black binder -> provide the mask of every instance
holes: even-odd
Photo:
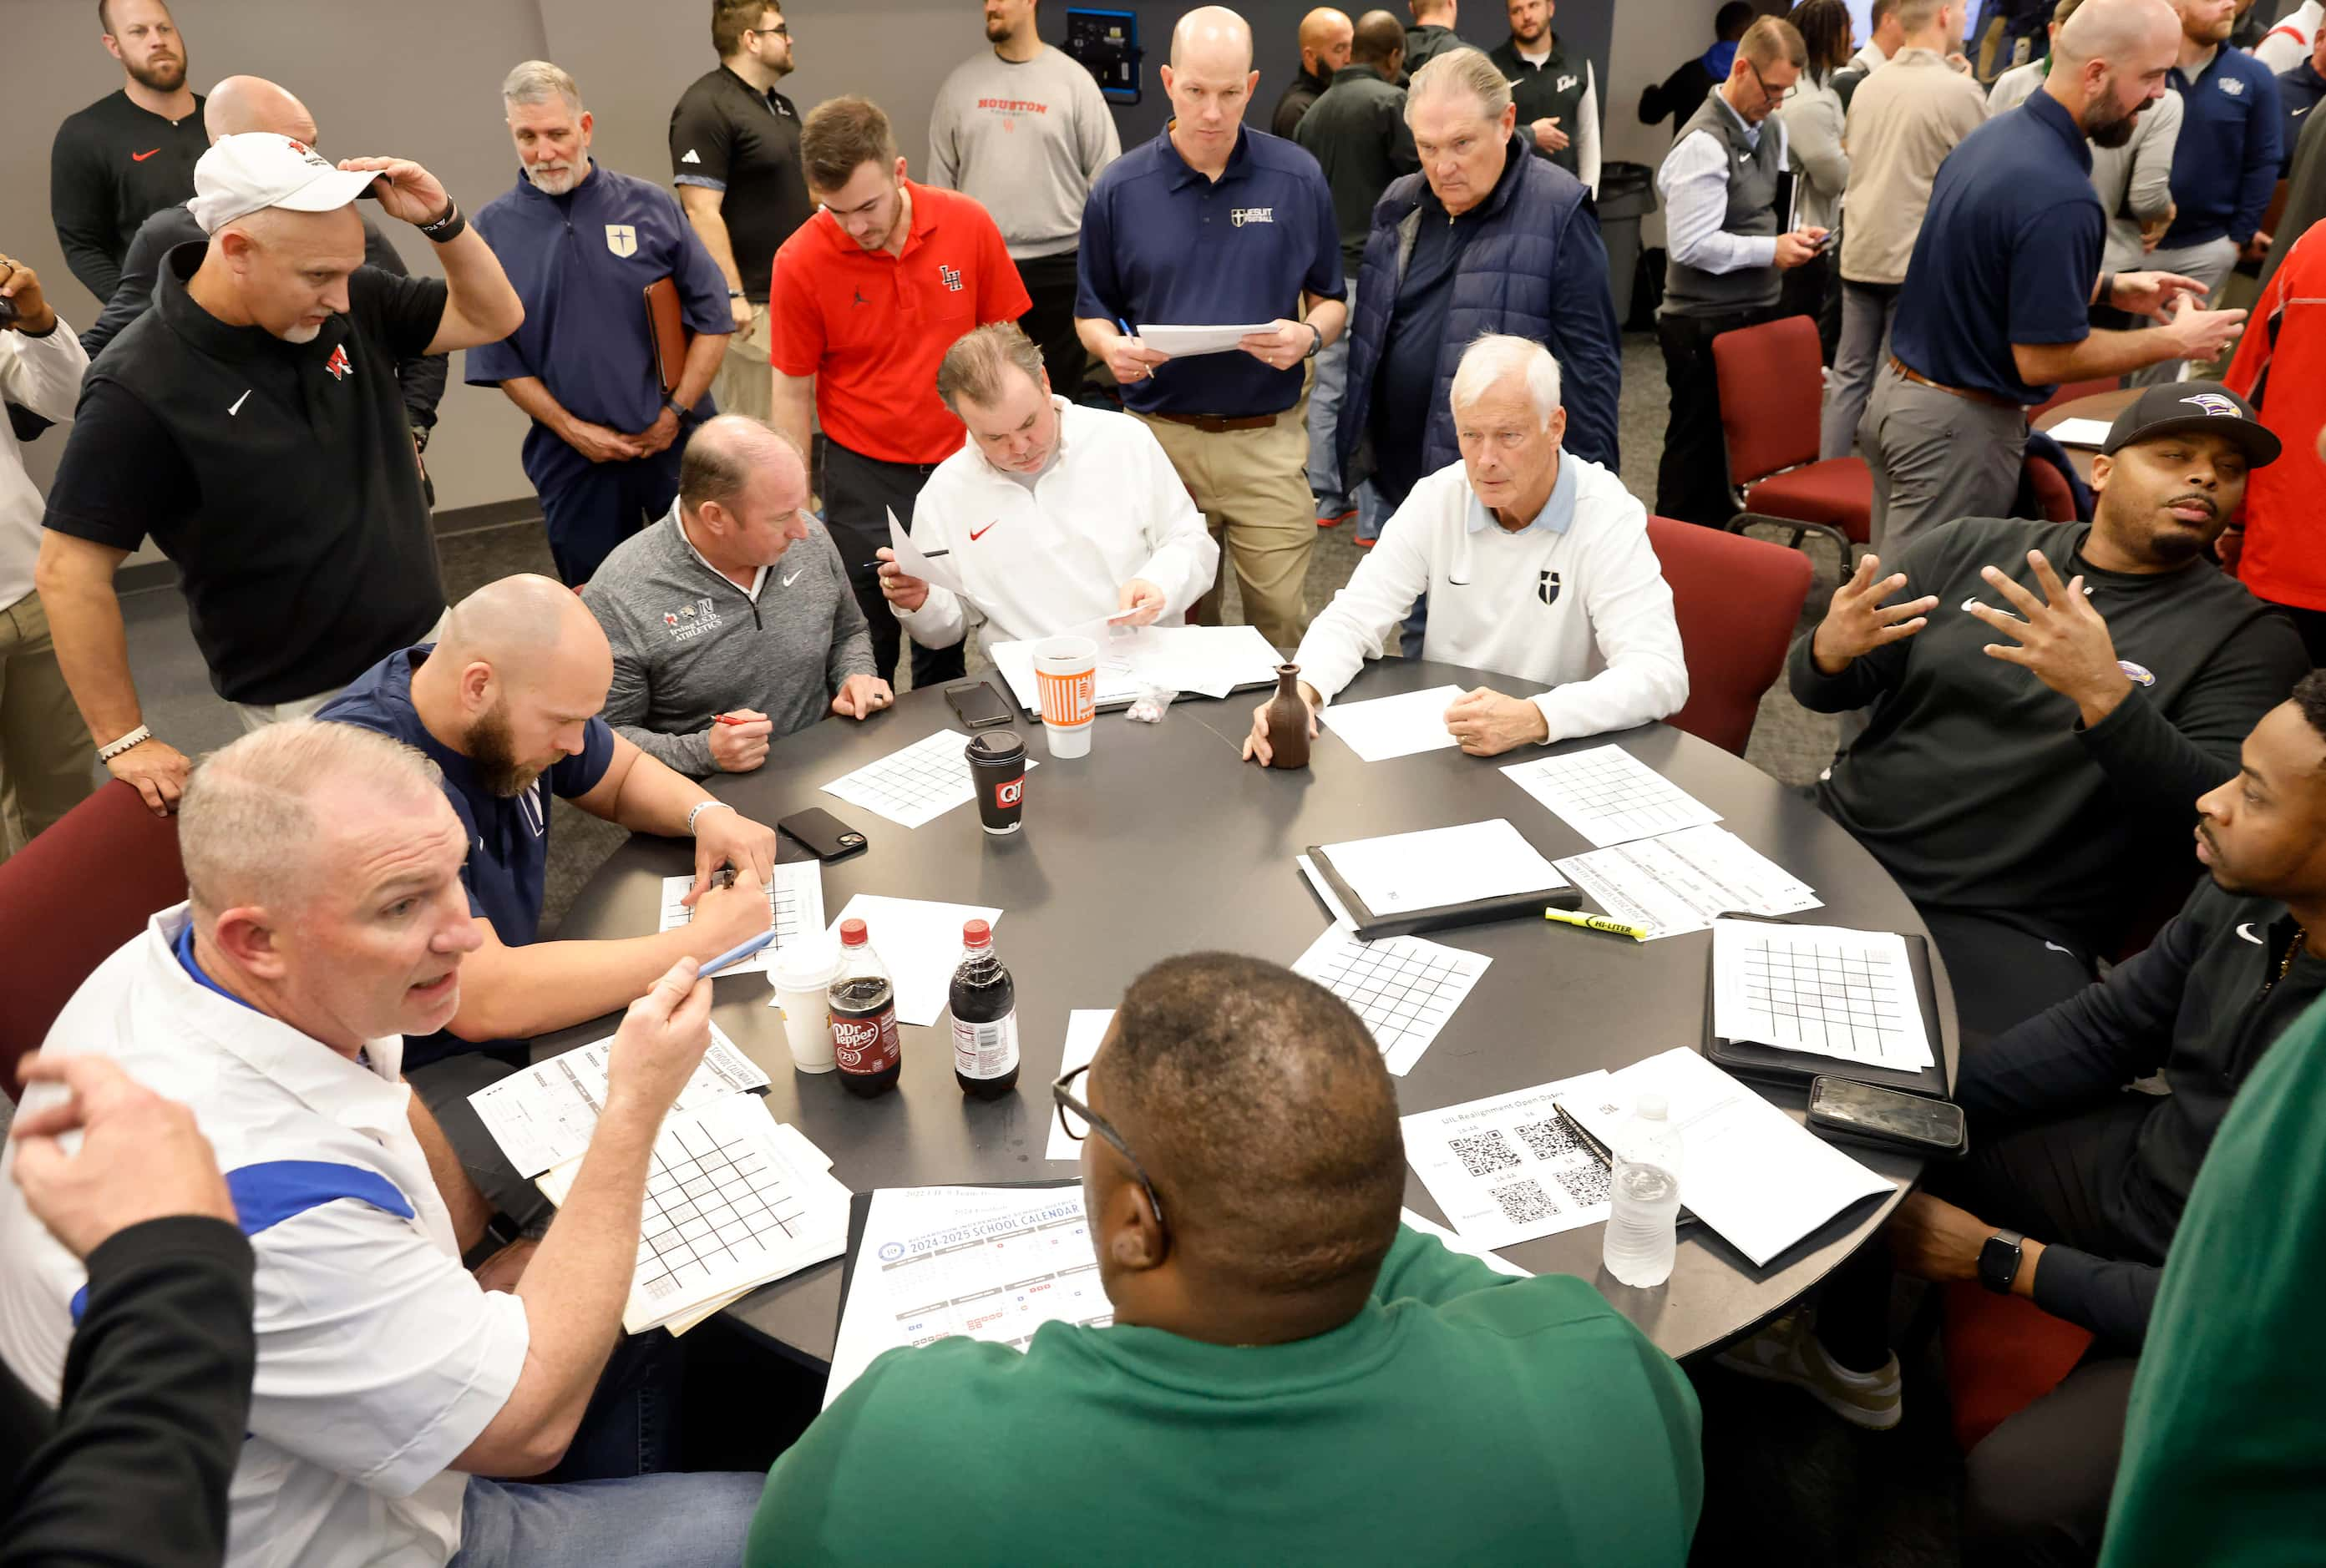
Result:
[[[1944,1061],[1943,1037],[1936,1007],[1927,937],[1904,934],[1910,970],[1935,1062],[1930,1067],[1915,1072],[1872,1067],[1839,1059],[1746,1041],[1731,1041],[1715,1035],[1717,973],[1713,949],[1707,945],[1703,1052],[1708,1060],[1736,1075],[1806,1090],[1811,1080],[1819,1076],[1837,1077],[1941,1099],[1951,1097]],[[1777,918],[1731,912],[1718,918],[1763,920],[1772,923],[1800,923]]]
[[[1309,845],[1304,852],[1350,916],[1359,938],[1365,941],[1426,931],[1446,929],[1540,914],[1544,908],[1577,909],[1581,905],[1581,892],[1571,885],[1387,915],[1374,914],[1334,866],[1326,849]]]

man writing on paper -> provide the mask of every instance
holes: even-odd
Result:
[[[893,693],[873,671],[871,643],[842,557],[823,525],[807,512],[808,476],[803,458],[786,438],[748,415],[719,415],[701,427],[681,459],[679,496],[669,515],[613,552],[582,594],[612,647],[613,676],[601,717],[619,735],[675,770],[693,776],[755,770],[765,761],[771,738],[792,734],[833,714],[861,719],[889,706]]]
[[[2238,743],[2309,667],[2294,631],[2203,555],[2243,499],[2248,469],[2275,460],[2280,445],[2235,395],[2210,382],[2150,389],[2119,415],[2093,468],[2098,512],[2089,525],[1970,517],[1931,531],[1890,561],[1900,570],[1877,581],[1880,560],[1865,557],[1816,630],[1797,639],[1789,660],[1791,693],[1813,712],[1870,708],[1865,728],[1817,786],[1820,804],[1875,855],[1914,903],[1955,974],[1980,977],[1957,995],[1965,1038],[1978,1043],[2081,989],[2134,919],[2179,886],[2158,874],[2174,864],[2186,803],[2235,768]]]
[[[1053,1090],[1081,1144],[1084,1202],[1112,1326],[1044,1323],[1024,1350],[957,1337],[880,1356],[772,1468],[744,1561],[749,1568],[823,1563],[1042,1561],[1134,1562],[1223,1555],[1242,1562],[1560,1561],[1632,1568],[1684,1561],[1702,1497],[1698,1406],[1684,1375],[1584,1281],[1567,1276],[1512,1279],[1399,1223],[1406,1172],[1393,1081],[1362,1020],[1331,993],[1275,964],[1205,952],[1159,963],[1133,982],[1092,1062]],[[1007,1452],[1007,1465],[966,1470],[951,1459],[972,1452]],[[896,1477],[914,1477],[913,1507],[895,1507]],[[1587,1442],[1544,1443],[1550,1430],[1587,1434]]]
[[[619,1340],[652,1147],[662,1120],[705,1051],[711,990],[688,958],[666,967],[631,1007],[610,1046],[608,1098],[563,1211],[535,1251],[496,1260],[503,1288],[488,1289],[460,1264],[484,1217],[434,1121],[398,1075],[406,1038],[424,1037],[463,1007],[464,970],[479,942],[461,875],[471,840],[442,793],[434,767],[413,748],[344,725],[293,720],[242,738],[192,770],[178,826],[191,895],[107,959],[65,1007],[43,1045],[46,1062],[107,1058],[148,1090],[185,1101],[215,1152],[256,1261],[256,1374],[229,1495],[229,1564],[545,1565],[572,1563],[577,1540],[594,1562],[698,1564],[735,1561],[754,1489],[747,1477],[642,1474],[659,1463],[647,1412],[620,1374],[644,1357]],[[0,1179],[0,1359],[46,1401],[60,1396],[75,1320],[87,1304],[87,1270],[33,1215],[16,1183]],[[25,1115],[45,1120],[67,1094],[45,1084],[26,1093]],[[589,1487],[507,1484],[556,1469]]]
[[[1157,439],[1136,418],[1071,404],[1052,392],[1038,348],[1014,323],[978,327],[945,353],[937,375],[938,395],[969,429],[970,441],[936,469],[920,496],[910,538],[924,553],[940,551],[967,596],[902,573],[890,549],[879,550],[881,591],[916,645],[945,648],[962,641],[974,618],[986,644],[1038,637],[1116,614],[1130,626],[1178,619],[1214,580],[1219,551]]]
[[[771,917],[764,888],[775,864],[775,836],[611,731],[602,719],[613,667],[607,639],[580,598],[544,577],[524,575],[486,584],[451,610],[441,642],[396,652],[354,682],[320,717],[386,733],[415,747],[437,765],[470,848],[461,872],[479,946],[470,960],[460,1006],[433,1031],[409,1039],[403,1055],[406,1074],[440,1119],[474,1180],[502,1212],[523,1223],[544,1205],[537,1189],[516,1175],[466,1099],[524,1062],[526,1039],[609,1013],[682,956],[705,961],[766,929]],[[692,923],[654,935],[597,941],[536,942],[545,887],[552,794],[634,831],[695,840]],[[737,871],[733,886],[712,886],[721,866]]]
[[[568,586],[582,585],[617,545],[669,510],[676,492],[681,455],[693,423],[714,412],[707,394],[734,328],[723,277],[670,191],[602,166],[590,153],[594,124],[570,74],[544,60],[516,66],[503,83],[502,98],[522,170],[518,184],[477,214],[477,227],[495,244],[527,310],[524,325],[504,340],[471,350],[465,371],[469,384],[498,387],[532,419],[522,450],[525,472],[538,492],[556,569]],[[694,335],[682,365],[659,368],[644,291],[665,278],[677,287],[684,329]],[[676,375],[675,389],[665,394],[662,369]]]
[[[1462,461],[1423,478],[1384,528],[1380,542],[1308,629],[1295,656],[1312,719],[1370,658],[1382,656],[1419,596],[1428,593],[1431,609],[1420,657],[1491,670],[1554,688],[1529,700],[1478,687],[1448,707],[1446,724],[1465,752],[1478,756],[1632,727],[1673,713],[1688,700],[1689,679],[1670,592],[1646,536],[1644,510],[1611,471],[1564,451],[1559,365],[1531,339],[1488,335],[1465,350],[1449,396]],[[1265,764],[1271,757],[1264,703],[1244,744],[1244,756]]]
[[[2022,1297],[2095,1335],[2093,1346],[2054,1390],[1996,1428],[1968,1454],[1965,1561],[2018,1561],[2032,1546],[2071,1544],[2085,1562],[2098,1550],[2136,1360],[2143,1351],[2164,1261],[2200,1165],[2234,1099],[2281,1036],[2326,989],[2326,673],[2312,672],[2245,738],[2239,771],[2197,801],[2196,856],[2210,873],[2149,947],[2095,983],[1967,1056],[1956,1096],[1971,1118],[1969,1158],[1929,1169],[1926,1191],[1909,1197],[1887,1227],[1888,1250],[1868,1246],[1825,1283],[1811,1332],[1801,1317],[1784,1320],[1722,1359],[1750,1375],[1794,1383],[1859,1426],[1893,1426],[1900,1415],[1899,1368],[1886,1343],[1892,1266],[1929,1280],[1972,1280]],[[2170,1094],[2126,1092],[2134,1081],[2162,1074]]]

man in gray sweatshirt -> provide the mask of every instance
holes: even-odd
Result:
[[[678,496],[669,515],[618,547],[592,576],[583,596],[613,649],[614,673],[602,717],[617,732],[677,771],[694,776],[753,770],[764,762],[772,738],[805,728],[832,713],[863,719],[890,705],[892,691],[877,675],[868,630],[837,548],[806,508],[809,481],[802,457],[789,441],[748,415],[721,415],[701,426],[682,459]]]

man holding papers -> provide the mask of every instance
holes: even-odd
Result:
[[[1137,419],[1069,403],[1052,393],[1038,349],[1013,322],[980,326],[946,351],[935,378],[938,395],[969,430],[969,441],[935,469],[921,493],[912,525],[911,542],[961,585],[963,591],[904,573],[890,549],[879,550],[881,592],[916,646],[936,648],[959,644],[975,621],[986,645],[1045,636],[1118,613],[1129,626],[1178,619],[1211,585],[1220,553],[1158,441]]]
[[[1789,1318],[1723,1359],[1750,1375],[1795,1383],[1856,1425],[1893,1426],[1900,1414],[1899,1368],[1886,1343],[1892,1266],[1934,1281],[1971,1281],[2020,1296],[2095,1335],[2092,1347],[2057,1388],[1998,1427],[1968,1455],[1965,1561],[2090,1561],[2099,1545],[2136,1358],[2142,1353],[2164,1263],[2200,1166],[2234,1100],[2284,1034],[2326,988],[2326,673],[2312,673],[2245,738],[2239,772],[2197,801],[2196,856],[2210,873],[2149,948],[2092,985],[1967,1056],[1956,1095],[1971,1119],[1971,1155],[1960,1164],[1930,1166],[1926,1192],[1909,1198],[1889,1225],[1887,1250],[1871,1245],[1826,1282],[1812,1331]],[[2134,1081],[2161,1073],[2170,1094],[2125,1092]],[[2252,1207],[2253,1223],[2275,1223],[2265,1207]]]
[[[1462,461],[1421,478],[1350,580],[1310,626],[1295,656],[1312,717],[1354,676],[1366,658],[1382,656],[1417,598],[1428,592],[1432,606],[1421,657],[1491,670],[1554,687],[1523,700],[1479,687],[1447,709],[1446,726],[1465,752],[1478,756],[1637,726],[1671,713],[1686,703],[1689,683],[1670,592],[1645,533],[1645,512],[1611,471],[1560,450],[1566,426],[1558,363],[1540,343],[1512,336],[1487,336],[1465,350],[1450,386]],[[1270,756],[1265,704],[1257,710],[1244,755],[1265,764]]]
[[[616,1346],[638,1245],[638,1215],[657,1127],[705,1051],[711,989],[682,959],[632,1006],[611,1046],[607,1100],[563,1213],[529,1257],[498,1269],[503,1289],[488,1289],[460,1263],[481,1232],[482,1210],[433,1120],[400,1076],[404,1038],[440,1028],[461,1005],[464,962],[479,945],[460,872],[470,845],[430,763],[414,748],[349,726],[301,720],[256,732],[203,761],[185,786],[178,831],[191,895],[105,960],[56,1020],[44,1055],[107,1057],[148,1090],[185,1101],[214,1150],[256,1257],[256,1378],[229,1498],[228,1563],[550,1564],[577,1561],[731,1563],[740,1548],[756,1477],[640,1474],[658,1464],[654,1425],[624,1374],[647,1357]],[[0,1179],[0,1359],[40,1396],[55,1402],[66,1376],[66,1347],[87,1302],[86,1269],[31,1214],[17,1183]],[[562,1479],[601,1478],[590,1488],[504,1484],[559,1468]],[[27,1092],[28,1113],[64,1099],[46,1085]]]
[[[1511,1278],[1399,1223],[1405,1170],[1395,1090],[1374,1041],[1351,1009],[1319,987],[1265,961],[1205,952],[1166,960],[1133,982],[1093,1060],[1053,1089],[1077,1118],[1089,1231],[1112,1325],[1044,1322],[1025,1349],[956,1337],[880,1355],[772,1468],[745,1558],[747,1568],[824,1563],[1196,1560],[1209,1555],[1242,1562],[1561,1561],[1621,1568],[1683,1562],[1703,1493],[1698,1408],[1685,1376],[1582,1279]],[[963,1466],[963,1453],[993,1454],[1000,1463]],[[910,1478],[911,1506],[898,1507],[898,1478]]]

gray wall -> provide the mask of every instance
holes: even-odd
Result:
[[[702,0],[179,0],[175,7],[198,88],[238,71],[268,76],[301,93],[319,118],[324,149],[339,156],[386,153],[423,162],[472,210],[516,178],[496,90],[508,67],[527,56],[551,58],[574,73],[597,119],[596,152],[609,165],[646,178],[667,179],[667,119],[678,92],[713,62]],[[8,38],[7,137],[0,140],[0,248],[35,265],[68,321],[84,328],[98,308],[64,267],[47,214],[48,154],[56,123],[120,85],[119,69],[102,50],[91,0],[0,0],[0,35]],[[842,91],[867,92],[890,112],[913,172],[926,164],[927,105],[951,67],[983,45],[976,0],[797,0],[786,12],[800,67],[784,88],[804,109]],[[1715,0],[1624,0],[1620,39],[1614,0],[1563,0],[1554,25],[1597,67],[1614,154],[1642,83],[1661,78],[1679,58],[1679,40],[1708,33]],[[442,506],[456,508],[528,495],[516,459],[525,422],[498,394],[461,385],[458,362],[430,457]],[[1261,125],[1298,66],[1297,26],[1310,0],[1245,0],[1261,74],[1253,119]],[[1115,111],[1126,144],[1157,135],[1169,113],[1155,72],[1167,57],[1170,25],[1186,5],[1132,0],[1146,51],[1143,102]],[[1505,36],[1500,4],[1473,0],[1456,30],[1484,48]],[[35,478],[45,484],[64,440],[56,431],[27,449]],[[414,271],[433,271],[427,246],[405,227],[389,230]],[[1055,42],[1065,34],[1065,0],[1046,0],[1041,29]]]

